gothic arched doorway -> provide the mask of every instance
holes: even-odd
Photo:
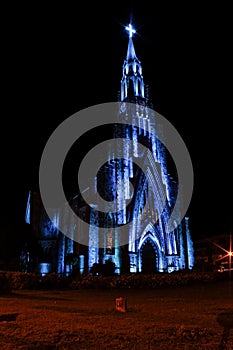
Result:
[[[148,240],[143,244],[142,249],[142,273],[151,274],[155,273],[156,271],[156,257],[155,250],[151,243]]]

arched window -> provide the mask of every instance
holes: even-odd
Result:
[[[132,79],[129,80],[128,94],[129,96],[133,96],[134,94],[134,83]]]

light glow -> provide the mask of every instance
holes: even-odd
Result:
[[[230,260],[233,255],[232,248],[232,238],[230,234],[230,242],[229,251],[224,248],[218,244],[214,242],[212,242],[212,243],[226,253],[226,254],[217,259],[216,262],[220,260],[222,260],[228,257],[229,257]]]
[[[131,24],[128,24],[130,25],[125,28],[129,33],[129,38],[132,38],[133,34],[137,33],[136,32],[135,28],[134,30]]]

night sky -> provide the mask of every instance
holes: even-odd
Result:
[[[150,94],[155,110],[169,120],[181,135],[189,151],[194,170],[194,185],[193,196],[187,214],[190,218],[191,233],[194,239],[230,232],[232,213],[232,129],[230,125],[231,113],[229,106],[230,62],[230,9],[211,4],[208,8],[201,5],[190,6],[158,5],[143,1],[132,4],[125,2],[110,3],[107,7],[97,2],[94,7],[89,3],[80,7],[62,7],[57,4],[52,8],[40,5],[31,7],[15,4],[13,8],[6,8],[4,14],[6,24],[2,33],[2,109],[1,148],[2,152],[1,169],[2,182],[1,205],[1,221],[5,223],[23,221],[28,191],[37,187],[40,157],[47,140],[56,127],[67,118],[82,109],[99,103],[116,102],[120,85],[122,64],[126,56],[128,38],[124,26],[128,24],[131,18],[138,34],[133,38],[137,56],[142,62],[144,82],[149,85]]]

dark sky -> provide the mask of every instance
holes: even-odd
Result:
[[[143,1],[130,3],[126,2],[110,2],[107,7],[100,3],[71,7],[56,4],[52,7],[37,5],[22,7],[22,4],[4,10],[5,25],[2,35],[2,123],[1,148],[2,152],[1,171],[2,178],[1,217],[4,222],[12,222],[23,219],[28,191],[37,183],[40,157],[47,140],[56,127],[63,121],[74,113],[84,108],[100,103],[117,101],[117,94],[120,88],[121,70],[126,54],[128,39],[124,28],[129,22],[131,17],[138,34],[134,37],[135,52],[142,63],[144,82],[149,85],[151,96],[155,110],[171,122],[182,137],[189,151],[194,170],[194,187],[192,200],[188,212],[193,239],[229,232],[232,218],[232,129],[230,125],[231,113],[229,106],[230,68],[230,45],[231,47],[229,9],[222,5],[212,4],[208,6],[198,5],[158,5]]]

